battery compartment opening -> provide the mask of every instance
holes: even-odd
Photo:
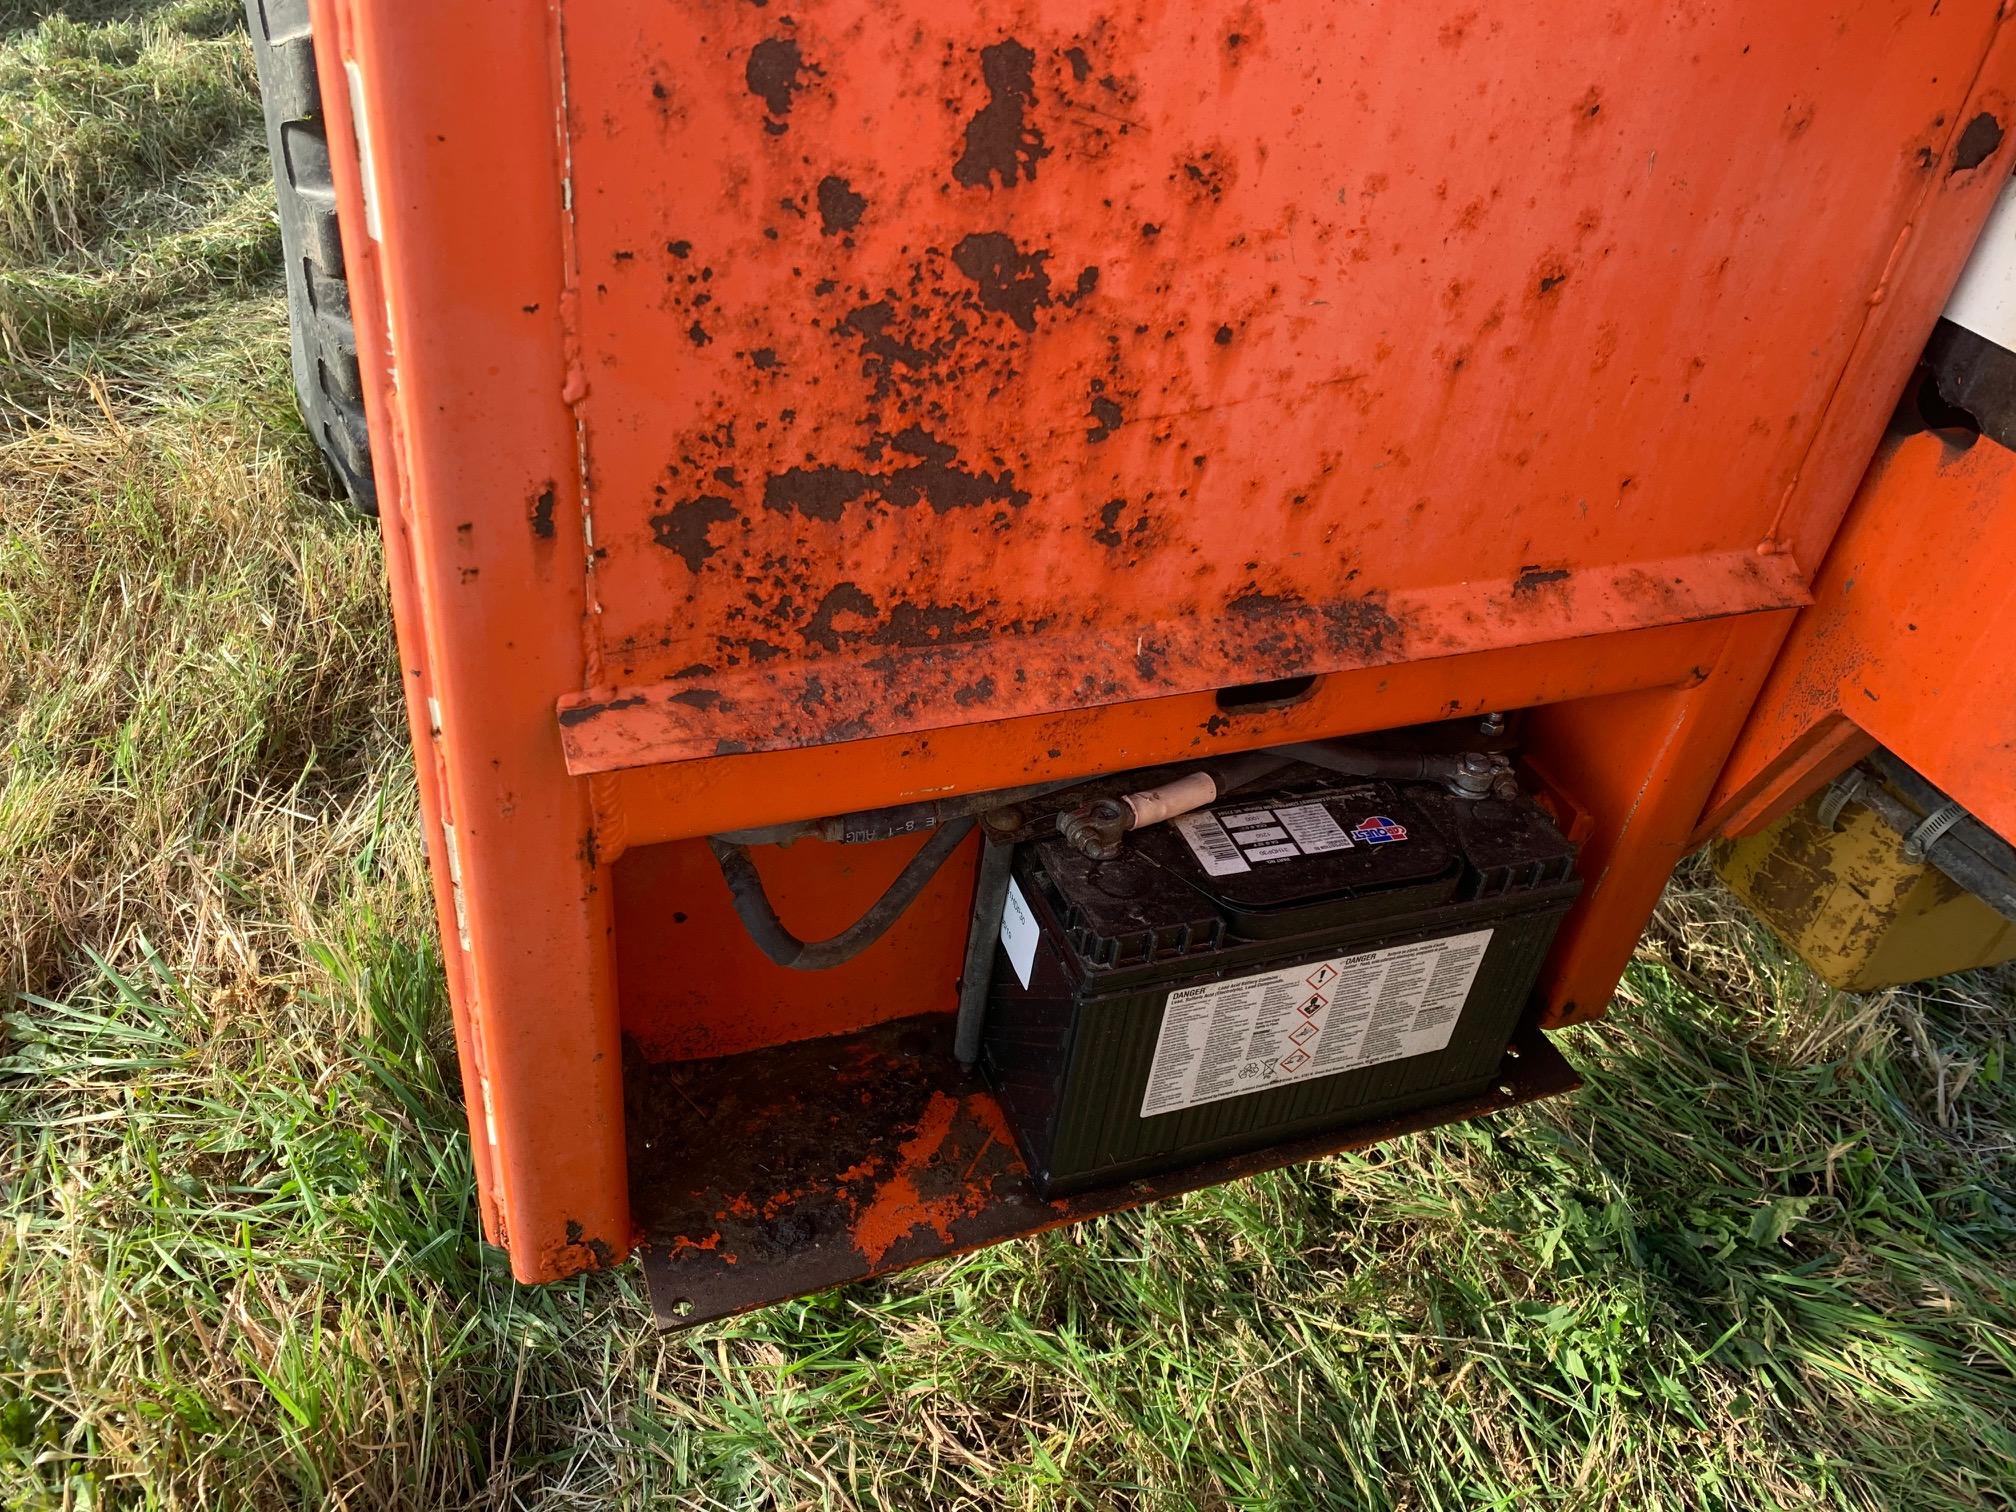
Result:
[[[1307,1111],[1281,1122],[1058,1178],[993,1040],[979,1067],[960,1063],[952,1044],[963,957],[983,855],[979,833],[964,842],[886,937],[832,971],[792,971],[763,958],[741,927],[704,840],[670,842],[628,852],[617,865],[619,969],[624,1008],[626,1109],[633,1208],[644,1266],[661,1326],[684,1327],[802,1292],[1543,1096],[1575,1086],[1574,1074],[1519,1012],[1529,982],[1502,983],[1492,1024],[1469,1038],[1461,1079],[1422,1075],[1402,1095]],[[846,846],[814,837],[749,847],[778,916],[807,939],[845,927],[883,891],[928,838],[923,832]],[[1127,970],[1230,978],[1309,949],[1338,960],[1406,946],[1368,940],[1377,918],[1315,943],[1252,895],[1223,900],[1236,924],[1164,929],[1154,950],[1112,955]],[[1288,787],[1356,795],[1366,813],[1333,807],[1331,824],[1428,836],[1460,801],[1442,787],[1407,800],[1408,782],[1296,769]],[[1128,838],[1127,866],[1165,866],[1190,851],[1171,820]],[[1210,806],[1230,814],[1307,807],[1310,791],[1270,792],[1271,775]],[[1359,751],[1397,760],[1449,745],[1428,727],[1372,738]],[[1117,1060],[1091,1101],[1139,1123],[1142,1087],[1121,1087]],[[1114,793],[1167,779],[1181,767],[1111,774],[1101,790]],[[1396,857],[1415,841],[1354,840],[1359,858]],[[1015,848],[1024,899],[1045,887],[1024,869],[1047,841]],[[1075,918],[1069,929],[1097,957],[1098,921]],[[1516,952],[1525,963],[1544,953],[1552,919]],[[1047,891],[1035,906],[1063,943],[1056,899]],[[1015,963],[995,945],[993,982],[1014,982]],[[1314,846],[1324,829],[1316,816],[1288,814]],[[1079,801],[1073,790],[1024,805],[1039,812]],[[1016,1027],[996,998],[986,1032]],[[1519,912],[1519,897],[1456,906]],[[1372,885],[1356,907],[1378,915],[1380,888]],[[1423,926],[1478,933],[1468,917]],[[1194,1110],[1223,1124],[1226,1103]],[[1442,727],[1472,737],[1474,720]]]

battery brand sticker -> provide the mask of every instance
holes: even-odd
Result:
[[[1390,818],[1382,815],[1374,815],[1364,819],[1350,831],[1350,839],[1373,845],[1406,841],[1408,837],[1407,828]]]
[[[1040,937],[1040,928],[1016,880],[1011,876],[1004,905],[1000,931],[1000,941],[1024,990],[1030,986],[1035,951]]]
[[[1169,994],[1141,1108],[1143,1118],[1444,1049],[1448,1045],[1493,932],[1488,929],[1176,990]]]
[[[1250,864],[1216,816],[1208,811],[1184,815],[1171,821],[1208,875],[1216,877],[1244,873],[1251,870]]]

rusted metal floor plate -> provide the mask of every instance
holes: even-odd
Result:
[[[934,1013],[862,1031],[709,1061],[630,1065],[626,1076],[633,1208],[644,1239],[639,1251],[659,1325],[677,1329],[1078,1220],[1570,1091],[1581,1079],[1538,1030],[1523,1030],[1494,1087],[1482,1095],[1298,1139],[1261,1151],[1207,1162],[1167,1175],[1045,1202],[1036,1197],[999,1104],[977,1075],[962,1071],[951,1055],[952,1017]]]

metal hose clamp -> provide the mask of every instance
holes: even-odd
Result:
[[[1837,779],[1827,788],[1820,801],[1816,816],[1821,826],[1830,831],[1836,827],[1841,813],[1847,804],[1859,798],[1868,774],[1859,768],[1854,768]]]
[[[1915,863],[1924,861],[1931,847],[1966,816],[1966,810],[1956,801],[1948,800],[1928,814],[1905,836],[1902,849],[1905,859]]]

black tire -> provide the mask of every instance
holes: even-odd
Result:
[[[269,150],[273,164],[287,283],[293,373],[299,409],[310,435],[356,509],[374,516],[377,511],[355,333],[340,238],[325,122],[322,113],[307,0],[244,0],[257,63]]]

